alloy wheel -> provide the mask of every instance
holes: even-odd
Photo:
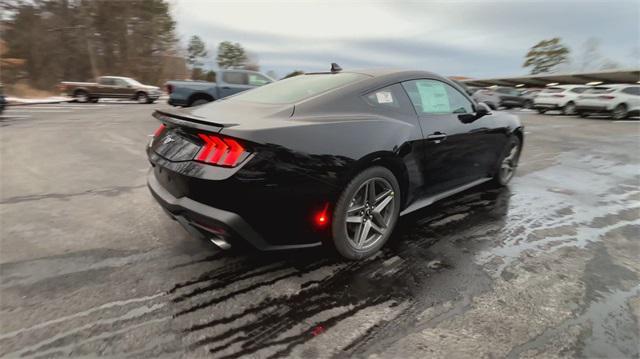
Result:
[[[367,180],[358,188],[350,202],[345,218],[345,222],[347,238],[351,246],[359,250],[364,250],[373,246],[381,239],[388,230],[393,216],[394,206],[396,206],[396,198],[391,183],[383,178],[375,177]]]
[[[501,178],[503,183],[507,183],[511,178],[515,172],[517,166],[519,146],[515,145],[510,149],[509,153],[503,160],[501,164],[500,173]]]
[[[621,120],[625,118],[627,114],[627,112],[626,108],[622,105],[619,105],[615,107],[613,111],[612,116],[614,120]]]
[[[576,113],[576,109],[575,104],[574,105],[571,101],[570,103],[566,104],[563,111],[565,115],[573,115]]]
[[[89,99],[87,92],[81,91],[77,93],[76,93],[75,97],[76,101],[82,103],[86,103]]]
[[[147,103],[147,95],[142,93],[140,93],[137,98],[137,102],[141,104],[143,104]]]

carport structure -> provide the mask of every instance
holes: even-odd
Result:
[[[544,87],[549,85],[564,84],[588,84],[593,85],[615,83],[640,83],[640,69],[628,69],[624,70],[610,70],[594,72],[569,73],[565,74],[554,73],[515,77],[496,78],[486,79],[467,79],[460,81],[468,86],[487,87],[496,85],[499,86],[522,87]]]

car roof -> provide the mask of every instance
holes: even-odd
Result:
[[[101,76],[98,78],[104,78],[121,79],[131,79],[130,77],[116,76]]]
[[[616,88],[614,89],[620,88],[635,87],[639,87],[640,85],[638,84],[601,84],[594,87],[603,88]]]
[[[548,88],[556,88],[571,89],[579,87],[592,87],[588,85],[586,85],[571,84],[569,85],[556,85],[546,87]]]

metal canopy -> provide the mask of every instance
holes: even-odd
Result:
[[[522,85],[518,87],[543,87],[551,83],[566,84],[586,84],[591,82],[614,83],[640,83],[640,69],[629,69],[625,70],[610,70],[594,72],[590,72],[563,74],[544,74],[516,77],[484,79],[468,79],[460,81],[469,86],[487,87],[495,85],[504,86],[511,86]]]

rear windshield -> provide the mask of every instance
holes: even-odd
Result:
[[[541,91],[544,93],[560,93],[565,91],[566,89],[564,88],[554,87],[550,87]]]
[[[296,102],[316,95],[369,77],[368,75],[353,73],[335,73],[333,74],[315,74],[301,75],[279,81],[250,90],[233,97],[231,100],[237,100],[269,104],[279,104]]]
[[[595,87],[587,90],[585,93],[596,94],[600,94],[613,92],[614,90],[614,89],[607,87]]]

